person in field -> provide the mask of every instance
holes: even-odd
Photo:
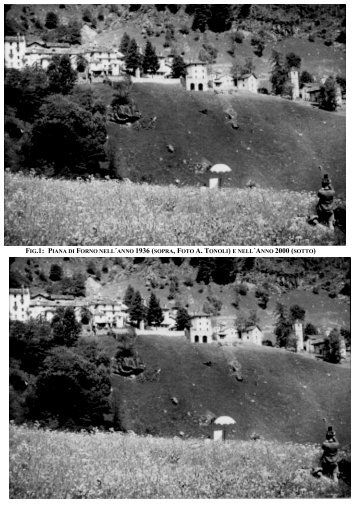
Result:
[[[336,482],[338,482],[338,475],[339,471],[338,460],[338,452],[340,445],[337,439],[332,427],[330,425],[326,434],[326,438],[322,445],[323,453],[320,459],[320,467],[312,471],[312,474],[317,477],[321,477],[323,475],[330,477]]]
[[[334,200],[335,192],[332,186],[331,181],[328,174],[324,174],[322,181],[322,186],[317,194],[319,198],[316,209],[317,209],[317,214],[318,222],[325,225],[330,229],[334,230]]]

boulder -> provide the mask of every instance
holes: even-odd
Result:
[[[108,114],[108,120],[116,123],[123,124],[129,124],[133,123],[137,121],[141,118],[141,113],[134,104],[126,104],[124,105],[120,105],[112,106]]]

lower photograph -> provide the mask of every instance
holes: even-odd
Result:
[[[9,273],[9,435],[9,498],[14,499],[180,499],[349,498],[351,494],[351,258],[157,257],[75,257],[10,258]]]

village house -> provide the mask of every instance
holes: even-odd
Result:
[[[196,314],[191,317],[191,326],[189,330],[189,339],[191,343],[211,343],[213,340],[213,331],[211,317],[204,313],[202,314]]]
[[[258,80],[255,74],[253,73],[242,74],[239,78],[233,80],[234,84],[234,86],[239,90],[252,92],[250,93],[258,93]]]
[[[320,93],[321,85],[317,83],[311,83],[313,84],[308,84],[303,86],[300,91],[300,96],[302,100],[307,101],[313,103],[317,103],[319,99],[320,95]]]
[[[128,320],[128,307],[120,301],[116,301],[104,299],[89,300],[85,298],[75,298],[69,295],[51,294],[51,295],[41,291],[30,293],[29,287],[20,289],[10,289],[9,296],[9,316],[10,320],[19,320],[25,322],[31,318],[35,319],[40,318],[44,319],[50,322],[53,318],[58,308],[63,308],[70,307],[74,309],[75,316],[78,322],[82,322],[84,309],[87,309],[89,313],[89,321],[87,324],[96,332],[102,329],[108,330],[114,328],[123,328],[126,324]]]
[[[5,67],[10,69],[22,69],[25,65],[26,43],[25,37],[18,34],[17,36],[5,36],[4,47],[4,53]]]
[[[242,343],[251,343],[257,345],[262,345],[263,334],[259,326],[255,325],[251,325],[253,326],[248,326],[237,334]]]
[[[94,46],[88,48],[80,54],[87,61],[87,68],[86,70],[89,78],[120,76],[125,67],[124,60],[124,55],[119,50],[115,50],[112,48]]]
[[[208,91],[208,78],[207,65],[202,62],[191,62],[186,65],[186,69],[187,73],[185,79],[185,86],[187,91]]]
[[[16,289],[11,288],[9,292],[9,316],[10,320],[15,320],[25,322],[30,318],[29,314],[30,298],[30,290],[27,288],[22,288]]]

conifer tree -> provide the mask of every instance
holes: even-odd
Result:
[[[140,324],[140,323],[145,317],[146,312],[145,309],[141,295],[139,291],[136,291],[133,297],[131,305],[129,311],[130,319],[138,328]]]
[[[119,48],[122,53],[126,58],[128,51],[128,50],[131,40],[129,36],[125,31],[121,40]]]
[[[143,69],[144,73],[148,74],[155,74],[158,70],[160,66],[158,58],[155,49],[151,43],[150,41],[147,41],[145,49],[145,51],[143,59]]]
[[[149,326],[153,325],[154,326],[158,326],[162,323],[164,318],[159,299],[158,299],[154,293],[151,293],[151,295],[149,301],[147,313],[147,322]]]
[[[130,285],[128,285],[128,286],[125,293],[123,301],[125,305],[129,308],[131,307],[132,302],[135,292],[132,286]]]
[[[126,69],[132,73],[133,75],[137,69],[141,67],[141,55],[140,55],[138,46],[134,38],[129,42],[127,53],[125,56],[125,61]]]
[[[177,330],[182,330],[189,329],[191,324],[190,321],[190,317],[185,307],[180,306],[177,311],[176,320],[176,326]]]

